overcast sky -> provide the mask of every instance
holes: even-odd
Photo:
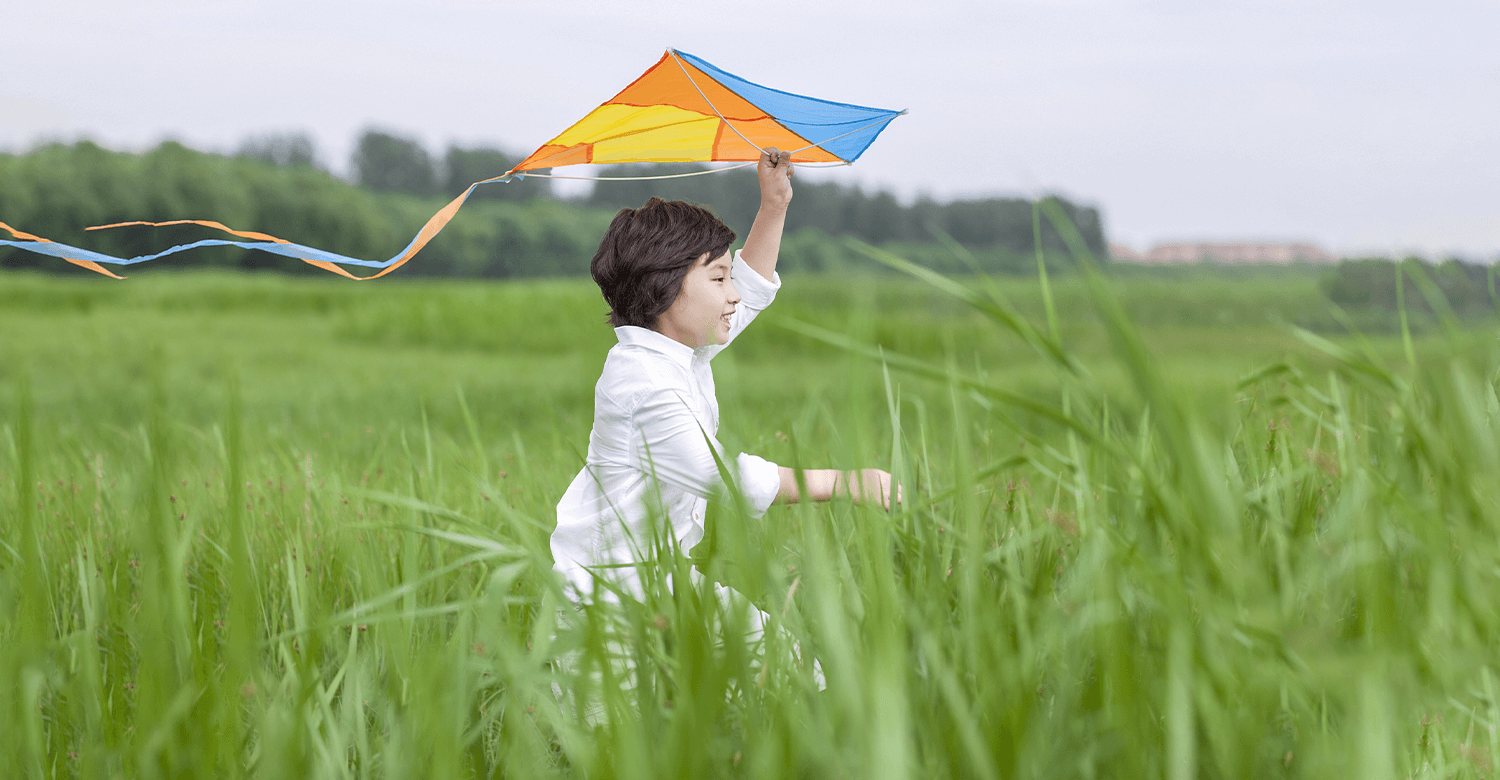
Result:
[[[1340,252],[1411,250],[1500,258],[1500,0],[1227,2],[1102,0],[912,2],[811,0],[743,2],[592,0],[515,5],[493,0],[131,0],[51,0],[19,3],[6,11],[0,96],[0,150],[23,151],[41,141],[91,138],[114,149],[143,150],[168,137],[209,150],[232,150],[248,134],[304,129],[315,138],[325,164],[342,173],[357,133],[371,125],[415,135],[436,152],[452,141],[530,152],[615,93],[673,46],[761,84],[820,97],[912,112],[896,120],[854,167],[809,174],[941,197],[1060,192],[1101,207],[1111,238],[1141,248],[1168,240],[1309,239]]]

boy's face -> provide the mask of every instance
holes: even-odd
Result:
[[[658,319],[655,330],[693,348],[728,342],[730,327],[730,317],[741,297],[730,278],[732,259],[731,253],[727,251],[721,256],[705,262],[697,262],[684,278],[681,290],[672,304]]]

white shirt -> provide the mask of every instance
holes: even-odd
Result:
[[[714,450],[724,463],[754,516],[761,516],[775,498],[780,488],[779,466],[747,453],[728,458],[716,439],[719,413],[710,361],[773,301],[780,284],[779,274],[769,282],[735,253],[730,276],[742,298],[732,315],[727,343],[694,349],[652,330],[631,326],[615,328],[619,343],[609,351],[595,394],[595,413],[586,462],[557,505],[557,527],[550,539],[555,568],[582,596],[594,593],[594,575],[604,575],[627,591],[640,596],[635,568],[627,565],[652,558],[651,517],[665,518],[672,539],[685,551],[701,540],[707,500],[724,490]]]

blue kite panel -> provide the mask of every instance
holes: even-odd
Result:
[[[756,84],[722,70],[691,54],[674,50],[676,54],[771,116],[789,129],[849,163],[856,160],[892,120],[902,112],[835,102],[790,93]]]

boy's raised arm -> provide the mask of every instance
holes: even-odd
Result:
[[[767,281],[773,281],[784,227],[786,213],[792,196],[790,181],[793,171],[789,152],[783,152],[771,146],[762,153],[757,169],[760,191],[760,204],[756,218],[740,254],[741,259]]]

